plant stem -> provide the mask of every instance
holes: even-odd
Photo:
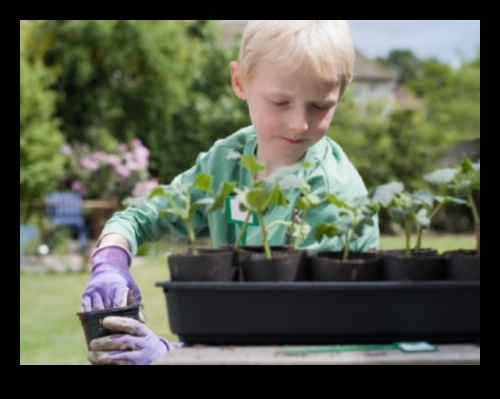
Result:
[[[406,239],[405,252],[405,256],[408,257],[410,256],[410,244],[412,228],[412,224],[411,220],[405,220],[405,233]]]
[[[304,231],[304,227],[308,218],[309,210],[311,209],[308,209],[304,210],[302,219],[300,219],[300,226],[301,224],[300,232]],[[298,250],[300,245],[305,238],[300,234],[298,234],[295,243],[295,249]]]
[[[296,210],[294,210],[291,220],[291,223],[287,233],[287,244],[290,249],[292,249],[292,245],[293,232],[295,224],[295,218],[298,214]],[[295,246],[293,246],[293,248],[296,248],[298,237],[297,238],[295,241]]]
[[[194,229],[193,228],[189,220],[184,220],[187,229],[188,237],[188,244],[191,248],[193,255],[198,256],[198,250],[196,246]]]
[[[417,240],[416,245],[414,250],[418,252],[421,248],[421,246],[423,231],[426,230],[419,225],[418,225],[417,234]],[[445,202],[443,201],[442,200],[430,214],[429,217],[429,223],[443,206]]]
[[[264,248],[264,251],[267,259],[271,259],[272,257],[270,247],[268,242],[267,235],[266,227],[264,223],[264,219],[262,215],[259,214],[258,217],[259,223],[261,227],[262,235],[262,240]]]
[[[476,252],[479,257],[480,253],[480,219],[474,199],[472,195],[472,193],[471,192],[468,196],[468,200],[472,209],[473,217],[475,224],[476,246]]]
[[[343,248],[343,260],[347,260],[349,255],[349,244],[351,240],[351,230],[350,228],[347,234],[346,241]]]
[[[246,231],[251,213],[249,210],[247,213],[247,215],[243,224],[241,227],[238,237],[234,246],[234,249],[238,249],[241,243],[243,237]]]

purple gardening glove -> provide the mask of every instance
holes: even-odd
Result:
[[[124,332],[125,334],[118,333],[95,339],[90,342],[90,350],[88,353],[88,359],[91,364],[96,365],[150,365],[161,356],[173,349],[183,345],[180,343],[170,343],[164,338],[158,336],[154,333],[144,324],[132,318],[112,316],[108,316],[102,320],[102,324],[105,328],[119,332]]]
[[[131,262],[131,256],[128,250],[121,246],[117,245],[102,246],[95,250],[92,256],[92,271],[81,299],[82,311],[85,312],[107,308],[113,308],[126,306],[135,303],[141,303],[141,295],[139,290],[129,271],[129,267]]]

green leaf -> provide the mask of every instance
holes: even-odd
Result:
[[[434,203],[434,194],[431,192],[427,190],[419,190],[417,191],[416,191],[412,194],[413,200],[419,204],[422,204],[428,207],[428,208],[432,208]]]
[[[303,160],[302,165],[305,169],[309,169],[313,164],[313,163],[308,161],[304,161]]]
[[[423,176],[423,179],[432,184],[439,185],[443,185],[448,184],[453,181],[458,171],[457,169],[453,168],[444,168],[432,172]]]
[[[265,169],[264,165],[263,165],[259,163],[254,155],[242,155],[240,161],[240,166],[249,170],[253,173],[254,173],[266,170]]]
[[[466,200],[459,198],[447,196],[446,197],[440,196],[436,196],[435,198],[438,203],[449,204],[447,203],[452,203],[460,205],[469,205],[469,202]]]
[[[271,193],[269,194],[267,206],[266,207],[271,206],[269,205],[286,206],[288,203],[285,194],[282,189],[278,186],[275,186]]]
[[[373,219],[368,217],[360,220],[354,227],[353,232],[356,236],[357,237],[361,237],[363,234],[363,232],[367,225],[368,226],[373,225]]]
[[[343,208],[350,209],[350,206],[345,202],[341,200],[335,195],[332,193],[328,193],[327,196],[328,201],[340,208]]]
[[[245,201],[251,209],[259,213],[263,213],[266,209],[267,201],[268,197],[262,188],[255,188],[249,190],[245,195]]]
[[[212,198],[203,198],[199,200],[198,200],[191,204],[190,208],[189,209],[189,218],[193,217],[192,216],[200,207],[205,206],[210,206],[214,203],[214,199]]]
[[[467,174],[474,171],[475,169],[472,161],[467,156],[463,156],[460,162],[460,172],[466,174]]]
[[[335,224],[331,224],[321,223],[317,228],[315,232],[315,238],[317,242],[319,242],[324,238],[322,237],[326,236],[330,238],[335,236],[339,234],[339,230]]]
[[[158,186],[152,190],[149,195],[148,198],[151,199],[157,196],[164,196],[165,194],[163,186]]]
[[[165,208],[167,209],[163,209],[159,212],[159,216],[161,217],[165,217],[171,215],[176,215],[179,213],[169,208]],[[182,218],[187,218],[187,213],[182,213],[178,215]]]
[[[224,182],[219,191],[211,208],[210,207],[210,211],[214,211],[214,210],[223,208],[225,204],[225,198],[234,192],[235,187],[236,189],[237,183],[235,182]]]
[[[200,173],[196,176],[196,179],[193,185],[194,188],[208,192],[212,192],[212,185],[211,187],[212,181],[212,177],[210,174]]]
[[[425,229],[429,228],[430,224],[430,220],[428,216],[427,211],[425,208],[423,208],[417,213],[416,218],[417,222],[421,227]]]
[[[376,203],[380,204],[381,206],[386,207],[391,203],[396,195],[404,190],[404,185],[399,182],[391,182],[378,186],[375,190],[372,196],[372,200]]]

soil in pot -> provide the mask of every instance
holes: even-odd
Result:
[[[199,248],[199,255],[194,255],[190,253],[169,255],[167,260],[170,272],[170,279],[173,281],[217,281],[221,282],[228,281],[236,281],[238,276],[238,263],[235,250],[228,248],[221,249],[203,248]]]
[[[422,248],[418,250],[418,251],[414,249],[411,250],[411,256],[422,257],[428,257],[438,255],[438,250],[434,248]],[[405,249],[387,249],[389,250],[384,250],[380,251],[381,253],[391,255],[397,255],[404,256],[405,254]]]
[[[478,256],[475,250],[468,250],[461,249],[457,250],[447,251],[442,254],[446,257],[447,280],[468,281],[470,280],[475,281],[480,280],[480,256]]]
[[[310,279],[308,263],[308,258],[306,252],[290,249],[286,247],[271,247],[272,259],[266,259],[263,247],[244,247],[240,250],[241,258],[241,268],[243,275],[243,281],[282,281],[286,282],[297,281],[305,281]]]
[[[372,281],[381,280],[382,276],[382,260],[380,255],[376,253],[362,252],[350,252],[347,260],[342,260],[343,252],[325,251],[309,256],[309,261],[311,272],[311,280],[316,281]]]
[[[382,274],[383,280],[392,281],[423,281],[446,280],[446,258],[442,255],[428,255],[422,256],[416,255],[407,257],[403,255],[395,254],[391,254],[384,251],[382,258]]]
[[[85,312],[81,312],[77,313],[83,328],[88,349],[90,350],[90,341],[97,338],[109,335],[116,334],[116,331],[112,331],[102,327],[102,319],[108,316],[129,317],[138,320],[139,318],[139,312],[142,305],[140,304],[135,304],[129,306],[117,308],[104,309],[100,310]]]

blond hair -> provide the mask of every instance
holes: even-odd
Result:
[[[350,31],[347,21],[343,20],[254,20],[248,22],[244,30],[240,45],[239,60],[242,82],[245,86],[254,75],[259,63],[266,62],[285,68],[309,67],[318,78],[327,82],[340,83],[340,91],[341,95],[352,80],[355,54]]]

